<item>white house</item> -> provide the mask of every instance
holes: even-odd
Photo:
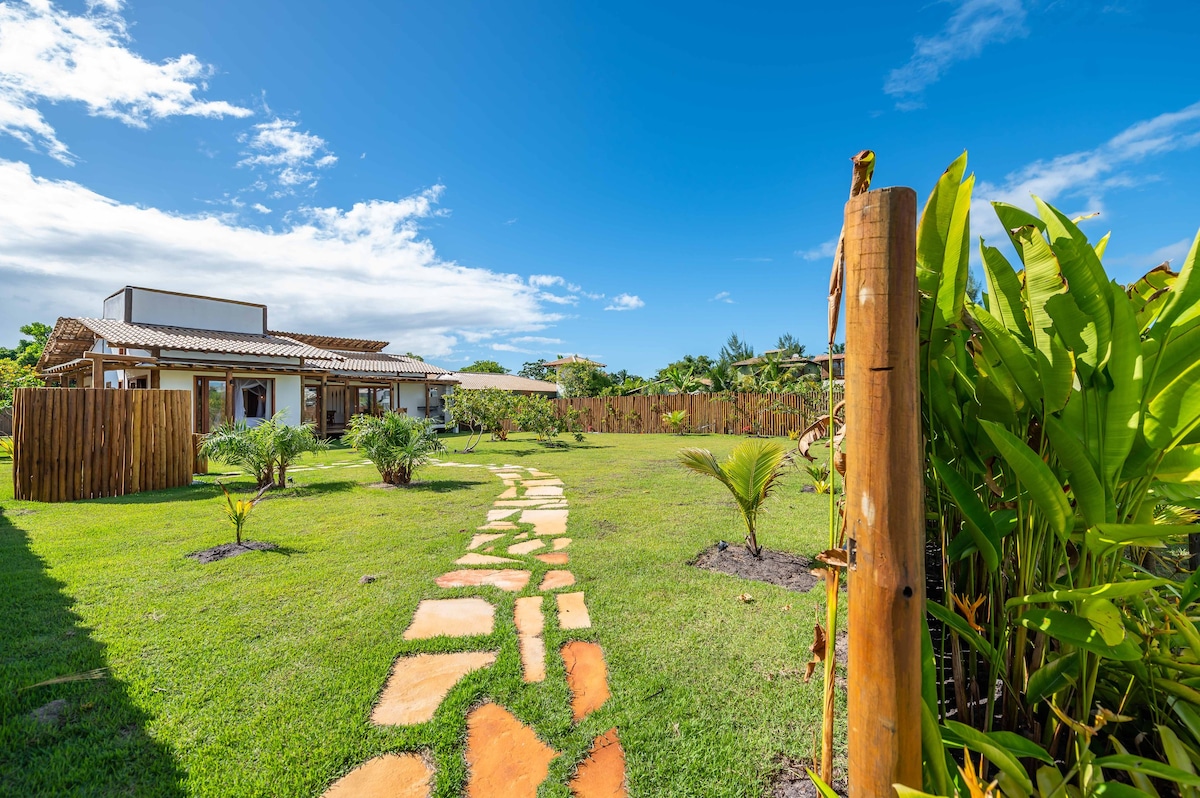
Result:
[[[275,331],[270,330],[266,305],[128,286],[105,298],[101,318],[58,318],[37,368],[48,384],[69,387],[157,388],[187,390],[193,393],[193,430],[203,433],[230,419],[255,424],[281,410],[287,423],[311,422],[323,436],[339,434],[354,414],[392,411],[444,421],[441,397],[454,382],[450,372],[417,359],[383,352],[388,342]]]

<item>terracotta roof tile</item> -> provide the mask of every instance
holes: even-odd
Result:
[[[486,373],[457,372],[452,375],[458,380],[464,389],[477,389],[494,388],[506,391],[519,392],[536,392],[557,393],[558,387],[556,383],[526,378],[515,375]]]
[[[329,352],[291,339],[272,335],[129,323],[120,320],[79,318],[79,322],[107,341],[110,346],[143,349],[163,349],[278,357],[312,358],[329,357]]]

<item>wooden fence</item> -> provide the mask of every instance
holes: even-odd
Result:
[[[803,429],[828,411],[828,393],[816,390],[803,394],[698,394],[571,398],[554,399],[560,415],[570,408],[579,410],[584,428],[599,432],[636,433],[659,433],[671,431],[662,420],[663,413],[680,410],[687,411],[686,428],[694,432],[780,436]],[[834,388],[834,403],[843,399],[843,388],[837,384]]]
[[[190,484],[194,460],[191,427],[191,395],[189,391],[58,388],[18,388],[14,394],[14,482],[16,499],[55,502],[123,495]]]

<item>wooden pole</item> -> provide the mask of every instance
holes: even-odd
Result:
[[[896,795],[891,785],[898,783],[917,789],[921,787],[921,618],[924,611],[924,541],[917,357],[916,195],[910,188],[883,188],[850,199],[845,212],[846,250],[846,454],[847,460],[846,507],[849,547],[848,777],[851,798],[877,798]]]

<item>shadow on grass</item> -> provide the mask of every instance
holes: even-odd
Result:
[[[462,480],[421,480],[406,486],[401,486],[403,490],[442,493],[446,493],[458,490],[470,489],[482,483]]]
[[[62,591],[63,584],[49,576],[44,562],[31,551],[27,534],[12,524],[0,507],[0,621],[0,795],[97,795],[182,796],[182,774],[170,751],[144,732],[148,717],[133,705],[122,682],[111,677],[30,687],[45,680],[102,669],[107,665],[104,647],[94,640],[71,608],[73,600]],[[57,720],[35,721],[33,711],[52,706]]]

